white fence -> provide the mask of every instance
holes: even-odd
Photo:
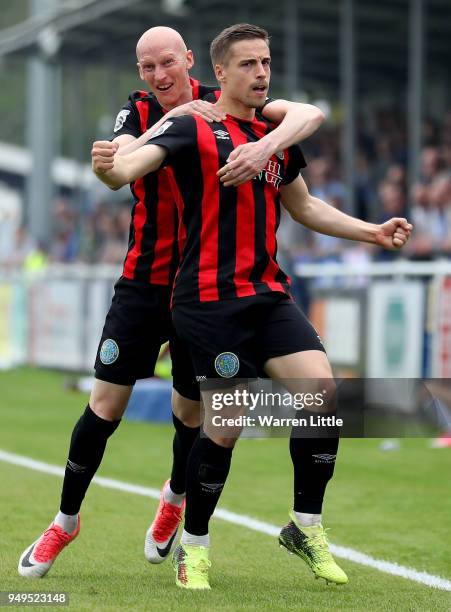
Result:
[[[391,378],[441,377],[451,379],[451,261],[425,262],[396,261],[392,263],[372,263],[361,267],[338,264],[299,264],[295,271],[301,282],[309,286],[311,299],[309,316],[326,345],[331,362],[345,375]],[[0,367],[4,368],[25,363],[83,372],[91,372],[101,331],[111,298],[113,285],[120,272],[115,266],[55,265],[32,277],[0,269]]]
[[[298,264],[295,269],[296,276],[311,284],[310,318],[325,342],[331,362],[346,374],[382,378],[411,378],[424,377],[451,378],[451,261],[412,262],[405,259],[387,263],[374,262],[358,265],[328,263],[324,264]]]
[[[14,272],[0,271],[0,367],[4,368],[25,363],[81,372],[91,372],[101,331],[110,302],[114,283],[120,273],[119,268],[106,266],[53,265],[40,272],[29,275]]]

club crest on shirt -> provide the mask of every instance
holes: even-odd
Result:
[[[237,355],[231,352],[223,352],[216,357],[214,364],[216,372],[223,378],[230,378],[235,376],[238,372],[240,364],[239,359]]]
[[[165,123],[160,126],[160,128],[149,138],[151,139],[161,135],[162,134],[172,125],[173,125],[173,122],[169,121],[166,121]]]
[[[281,169],[281,165],[277,162],[270,159],[267,164],[264,170],[261,171],[253,178],[259,180],[264,180],[268,183],[273,185],[277,190],[282,180]]]
[[[110,339],[106,339],[103,343],[100,350],[100,361],[105,365],[110,365],[118,359],[119,355],[119,348],[117,344],[114,340]]]
[[[114,133],[115,133],[121,129],[127,117],[130,113],[130,110],[124,109],[122,109],[118,114],[116,118],[114,129]]]

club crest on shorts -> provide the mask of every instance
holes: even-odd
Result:
[[[101,362],[105,365],[109,365],[113,363],[118,359],[119,353],[119,348],[117,344],[114,340],[110,339],[106,339],[103,343],[100,350],[100,358]]]
[[[238,373],[240,363],[237,355],[231,352],[223,352],[216,357],[214,363],[216,372],[223,378],[230,378],[234,376]]]

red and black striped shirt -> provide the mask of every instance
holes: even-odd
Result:
[[[131,183],[130,187],[134,200],[131,216],[128,250],[124,261],[123,274],[126,278],[162,285],[171,285],[179,260],[177,233],[178,221],[177,210],[168,179],[168,170],[164,169],[158,172],[149,174]],[[145,91],[135,91],[129,97],[128,101],[118,114],[112,139],[124,134],[129,134],[137,138],[164,116],[165,112],[153,94]],[[193,99],[199,99],[218,89],[203,85],[194,79],[190,79]]]
[[[276,233],[280,217],[279,186],[293,181],[305,163],[301,150],[296,146],[272,156],[264,170],[252,180],[236,188],[223,186],[215,174],[225,163],[232,150],[241,144],[257,141],[273,128],[260,114],[254,121],[245,121],[229,116],[222,122],[208,123],[199,117],[187,116],[170,119],[164,126],[164,132],[152,138],[148,143],[163,146],[169,151],[166,161],[173,171],[173,186],[181,221],[180,230],[183,251],[180,266],[176,276],[172,303],[191,301],[205,302],[250,296],[271,291],[288,292],[289,280],[277,263],[277,248]]]

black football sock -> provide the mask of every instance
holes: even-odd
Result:
[[[290,453],[294,470],[294,511],[312,514],[321,514],[324,495],[328,482],[333,476],[339,441],[337,428],[329,428],[327,432],[330,437],[296,437],[296,434],[302,435],[302,431],[297,428],[293,428],[290,440]],[[304,410],[302,416],[309,419],[310,415],[316,417],[315,413],[310,413]]]
[[[118,427],[120,420],[108,421],[97,416],[88,405],[85,411],[76,424],[72,434],[68,458],[66,466],[62,492],[60,509],[64,514],[73,515],[78,513],[88,487],[102,460],[108,439]]]
[[[186,492],[186,477],[188,458],[194,443],[198,436],[200,431],[200,427],[188,427],[177,417],[173,413],[172,417],[175,430],[173,442],[173,462],[170,483],[171,491],[177,494],[182,494]]]
[[[218,502],[229,472],[233,449],[220,446],[208,438],[199,436],[193,446],[189,458],[187,473],[187,488],[185,518],[185,531],[192,535],[201,536],[208,534],[208,524]]]

